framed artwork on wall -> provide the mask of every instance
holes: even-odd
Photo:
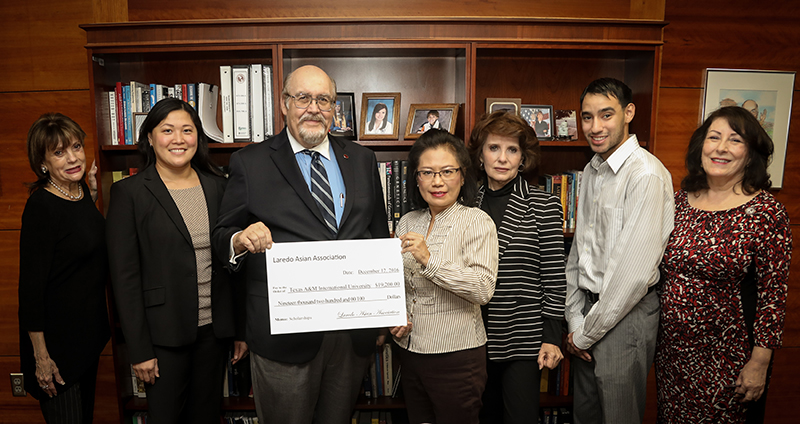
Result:
[[[397,140],[399,135],[400,101],[401,97],[400,93],[362,93],[362,104],[360,128],[361,126],[360,140]]]
[[[723,106],[740,106],[750,111],[759,121],[762,127],[773,140],[774,150],[772,161],[768,168],[771,178],[773,188],[782,188],[783,178],[795,80],[795,71],[746,70],[707,68],[705,77],[703,109],[699,120],[700,124],[714,111]]]
[[[415,139],[428,130],[433,128],[446,130],[452,134],[455,130],[456,121],[460,104],[453,103],[449,104],[411,104],[410,107],[404,139]]]

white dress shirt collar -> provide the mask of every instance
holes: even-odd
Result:
[[[636,151],[636,149],[640,148],[638,140],[635,134],[631,134],[628,139],[613,152],[606,162],[607,162],[612,171],[616,174],[630,155]],[[591,162],[592,166],[596,171],[602,165],[603,161],[602,157],[596,153]]]
[[[327,135],[324,140],[319,144],[308,150],[319,152],[322,156],[329,160],[330,160],[330,143]],[[287,135],[289,139],[290,144],[294,153],[296,154],[306,149],[292,136],[291,132],[287,131]]]

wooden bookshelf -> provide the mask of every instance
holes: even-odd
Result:
[[[522,98],[522,104],[547,104],[556,109],[578,110],[581,91],[594,78],[609,76],[624,80],[633,90],[637,112],[629,130],[637,135],[642,145],[652,151],[655,129],[664,21],[591,19],[493,18],[363,18],[245,19],[137,22],[80,25],[85,33],[96,142],[96,158],[101,170],[101,205],[107,197],[111,171],[139,166],[135,146],[112,146],[105,94],[118,82],[135,81],[166,84],[201,82],[219,85],[219,65],[262,63],[273,66],[273,98],[276,133],[285,125],[279,113],[280,89],[287,73],[306,64],[317,64],[336,80],[339,92],[354,92],[358,115],[362,92],[401,92],[400,129],[398,140],[360,142],[376,151],[377,160],[405,159],[413,141],[402,138],[410,103],[457,103],[461,105],[455,134],[464,139],[483,113],[486,97]],[[542,161],[539,173],[560,173],[572,169],[582,169],[592,156],[579,130],[579,141],[542,141]],[[406,405],[399,399],[359,400],[358,409],[402,409]],[[212,156],[219,165],[225,165],[231,153],[248,143],[212,144]],[[122,415],[147,408],[145,399],[119,398]],[[225,398],[225,410],[253,409],[251,398]],[[571,397],[542,395],[542,406],[569,406]],[[118,364],[117,375],[119,394],[130,381],[130,369]],[[114,352],[121,341],[114,337]]]

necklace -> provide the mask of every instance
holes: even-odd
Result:
[[[73,196],[70,192],[68,192],[63,189],[51,179],[48,179],[49,183],[61,193],[70,199],[75,200],[81,199],[83,194],[82,192],[82,188],[79,184],[79,192],[77,196]]]

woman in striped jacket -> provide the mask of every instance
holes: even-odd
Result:
[[[469,145],[472,158],[482,182],[476,205],[492,217],[498,231],[499,253],[499,267],[495,293],[490,302],[482,307],[482,315],[487,332],[488,378],[483,400],[480,423],[537,423],[541,372],[542,367],[555,368],[563,357],[559,347],[561,343],[561,324],[564,314],[566,284],[565,279],[561,204],[557,197],[534,188],[523,179],[521,173],[538,167],[540,151],[534,130],[515,114],[500,111],[484,116],[474,127]]]

